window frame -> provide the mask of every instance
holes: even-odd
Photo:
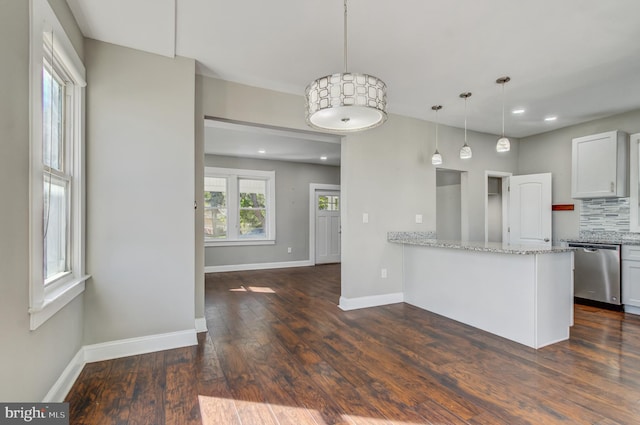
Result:
[[[29,210],[30,228],[30,244],[29,299],[30,329],[35,330],[85,290],[85,281],[90,277],[85,272],[85,235],[84,136],[85,106],[84,93],[86,71],[82,62],[47,0],[32,0],[30,20],[30,142],[30,206]],[[69,192],[66,200],[68,209],[68,225],[66,230],[69,237],[67,246],[69,270],[46,281],[44,274],[44,183],[45,168],[43,158],[43,98],[42,94],[43,70],[46,56],[52,57],[51,66],[65,81],[65,99],[63,110],[66,117],[63,124],[64,150],[65,178],[68,178]],[[58,176],[57,172],[51,175]]]
[[[213,167],[205,167],[204,178],[210,177],[223,178],[227,179],[227,198],[226,202],[227,214],[227,238],[221,239],[204,238],[205,247],[234,246],[274,245],[276,242],[276,206],[275,183],[275,171],[254,170]],[[264,238],[243,238],[239,237],[239,219],[240,215],[239,194],[239,179],[264,180],[266,183],[266,230]]]

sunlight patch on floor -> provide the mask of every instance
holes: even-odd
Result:
[[[261,425],[266,424],[327,425],[318,412],[304,408],[245,401],[198,395],[202,421],[202,425],[224,424]]]
[[[294,425],[328,425],[317,410],[304,408],[256,402],[244,401],[226,398],[198,395],[202,421],[202,425],[225,425],[229,424],[246,425],[264,425],[268,424],[281,425],[289,424]],[[344,414],[340,423],[357,425],[361,424],[376,425],[421,425],[416,423],[392,421],[381,419]]]
[[[275,293],[275,292],[272,288],[268,287],[251,286],[245,287],[244,285],[237,288],[233,288],[228,291],[233,292],[246,292],[265,293]]]

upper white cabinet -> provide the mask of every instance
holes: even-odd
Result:
[[[629,146],[627,133],[619,131],[612,131],[599,134],[581,137],[573,139],[572,150],[572,198],[595,198],[624,197],[629,196],[628,185],[628,152]]]

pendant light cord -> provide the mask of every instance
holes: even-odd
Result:
[[[504,92],[504,88],[506,81],[505,81],[503,82],[502,83],[502,136],[504,139],[505,117],[505,103]]]
[[[439,121],[439,117],[438,113],[441,108],[442,110],[442,106],[440,105],[435,105],[431,108],[436,114],[436,129],[435,133],[436,139],[436,150],[437,152],[438,144],[438,131]]]
[[[438,149],[438,129],[439,123],[438,110],[440,109],[436,109],[436,152]]]
[[[465,102],[464,115],[465,113],[464,124],[464,131],[465,129],[464,137],[465,145],[467,142],[467,100],[468,96],[465,96],[464,100]]]
[[[348,59],[347,52],[348,48],[347,41],[347,0],[344,0],[344,73],[347,73],[348,65]]]

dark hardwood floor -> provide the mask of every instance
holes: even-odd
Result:
[[[570,340],[537,351],[405,304],[342,312],[337,306],[340,290],[340,265],[305,268],[212,274],[206,277],[206,315],[209,332],[200,334],[198,346],[87,364],[68,396],[72,424],[396,424],[588,424],[640,424],[640,317],[577,305]]]

